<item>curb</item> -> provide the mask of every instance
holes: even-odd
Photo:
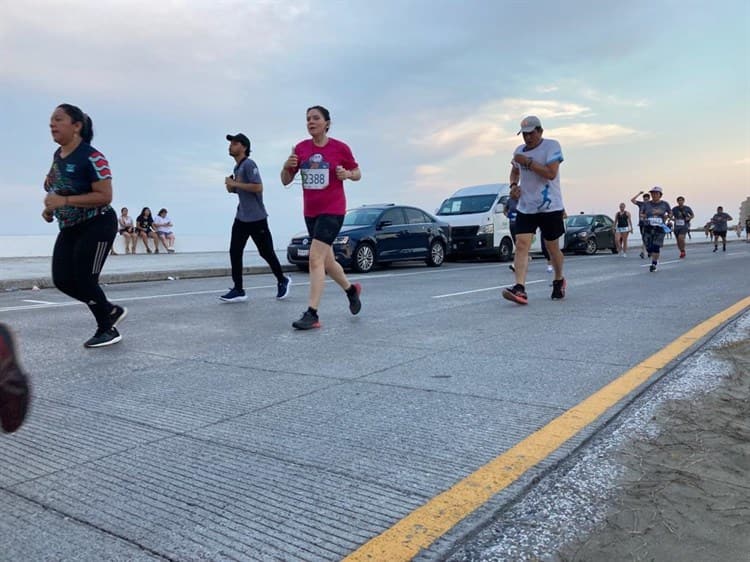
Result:
[[[231,277],[231,268],[227,267],[217,268],[189,269],[150,271],[126,273],[101,274],[99,281],[101,285],[147,281],[159,281],[166,280],[170,277],[177,279],[206,278],[213,277]],[[0,280],[0,291],[30,290],[34,288],[42,289],[54,287],[51,276],[18,279]],[[250,266],[243,268],[243,275],[267,274],[272,271],[266,266]],[[282,264],[283,272],[299,271],[295,266]]]

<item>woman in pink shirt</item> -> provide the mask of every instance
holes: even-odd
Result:
[[[346,210],[346,200],[343,184],[345,180],[358,181],[362,178],[359,166],[347,144],[327,136],[331,123],[329,110],[321,106],[313,106],[307,110],[307,129],[312,139],[301,141],[294,147],[281,172],[281,180],[284,185],[290,184],[299,171],[301,175],[305,221],[309,235],[312,240],[309,259],[310,285],[309,306],[300,319],[292,323],[294,328],[304,330],[320,327],[318,308],[324,287],[326,272],[345,292],[348,298],[350,313],[357,315],[361,308],[360,296],[361,288],[359,283],[350,284],[341,266],[335,259],[332,246],[341,228]]]

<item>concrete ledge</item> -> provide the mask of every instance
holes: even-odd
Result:
[[[231,277],[231,268],[227,267],[218,268],[186,269],[180,269],[103,274],[100,277],[100,284],[106,284],[127,283],[132,282],[165,280],[169,277],[180,279],[218,277]],[[18,279],[0,280],[0,291],[27,290],[36,287],[40,289],[55,287],[50,276],[43,277],[33,277]],[[267,274],[271,272],[270,268],[263,266],[251,266],[243,268],[243,275]],[[296,266],[282,264],[282,270],[286,272],[297,271]]]

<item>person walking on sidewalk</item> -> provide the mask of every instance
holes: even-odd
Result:
[[[232,228],[229,253],[230,257],[233,285],[229,292],[220,297],[221,301],[230,303],[247,301],[247,297],[243,284],[243,255],[248,239],[251,238],[261,257],[269,266],[277,281],[277,289],[276,298],[280,300],[286,298],[289,294],[292,279],[284,274],[275,251],[272,235],[267,220],[268,215],[263,202],[263,185],[257,164],[249,157],[251,144],[249,138],[241,132],[235,135],[227,134],[226,139],[229,143],[228,153],[235,161],[233,175],[226,177],[225,186],[228,193],[238,194],[238,205]]]
[[[615,229],[616,245],[617,250],[621,257],[627,257],[627,245],[628,237],[633,231],[631,216],[629,212],[626,209],[625,203],[619,203],[619,210],[615,216],[615,223],[613,227]]]
[[[691,208],[684,204],[686,199],[680,195],[677,199],[677,205],[671,210],[674,221],[674,233],[676,238],[676,242],[680,253],[678,257],[681,259],[686,257],[686,249],[685,236],[689,233],[690,225],[690,221],[694,218],[694,214]]]
[[[112,177],[107,159],[103,154],[90,145],[93,135],[93,121],[79,108],[69,104],[61,104],[53,112],[50,122],[52,139],[60,146],[53,155],[53,162],[45,181],[46,194],[42,216],[48,223],[57,218],[60,230],[54,247],[52,261],[52,277],[54,285],[65,294],[87,305],[97,321],[97,329],[94,335],[84,343],[85,347],[93,348],[113,345],[122,339],[116,327],[127,315],[127,309],[109,302],[98,282],[100,274],[117,232],[117,215],[110,205],[112,198]]]
[[[631,198],[631,203],[638,207],[639,222],[638,223],[641,240],[641,251],[639,255],[641,259],[645,259],[646,255],[646,245],[644,239],[644,229],[646,224],[641,217],[642,213],[642,208],[645,203],[650,202],[651,198],[650,194],[643,191],[641,191]],[[636,197],[642,195],[642,201],[638,201]]]
[[[17,355],[16,346],[12,332],[6,324],[0,323],[0,424],[4,432],[11,433],[20,428],[25,419],[31,397],[29,377],[21,368]]]
[[[306,112],[307,129],[311,138],[300,142],[295,146],[286,161],[280,174],[283,185],[289,185],[297,173],[301,173],[303,193],[304,218],[309,235],[312,240],[309,257],[310,289],[308,307],[299,320],[292,323],[294,329],[305,330],[321,327],[318,310],[327,274],[344,290],[349,302],[349,311],[356,316],[361,310],[360,294],[362,289],[359,283],[350,283],[341,266],[335,259],[332,246],[342,226],[346,209],[346,200],[343,182],[361,180],[361,172],[349,146],[342,142],[328,136],[331,120],[329,111],[321,106],[312,106]]]
[[[641,207],[640,216],[644,223],[644,242],[647,251],[652,261],[648,271],[652,272],[656,272],[660,255],[660,250],[663,245],[665,236],[668,229],[667,222],[671,215],[671,206],[667,202],[662,200],[662,188],[658,186],[650,188],[650,201],[644,202]]]
[[[551,139],[544,139],[542,124],[536,116],[528,116],[522,120],[519,134],[523,135],[524,143],[516,148],[511,163],[510,184],[520,186],[521,191],[516,222],[516,252],[514,262],[516,282],[514,286],[504,289],[501,294],[505,299],[524,305],[528,303],[525,285],[528,263],[529,251],[535,231],[540,228],[554,273],[551,299],[561,299],[565,298],[566,284],[563,274],[563,255],[559,245],[559,238],[565,233],[564,208],[561,194],[559,168],[564,159],[558,142]]]
[[[713,224],[714,244],[714,248],[713,252],[717,252],[719,239],[721,238],[722,242],[722,251],[726,252],[728,224],[727,223],[733,219],[729,214],[724,212],[722,206],[719,206],[715,215],[712,217],[711,222]]]

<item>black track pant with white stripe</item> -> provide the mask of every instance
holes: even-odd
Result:
[[[113,306],[107,299],[99,284],[99,275],[112,246],[117,230],[117,218],[115,212],[111,209],[83,223],[62,229],[59,233],[55,244],[52,261],[52,276],[54,285],[61,291],[71,297],[88,305],[97,322],[98,328],[107,330],[111,327],[110,314]]]

